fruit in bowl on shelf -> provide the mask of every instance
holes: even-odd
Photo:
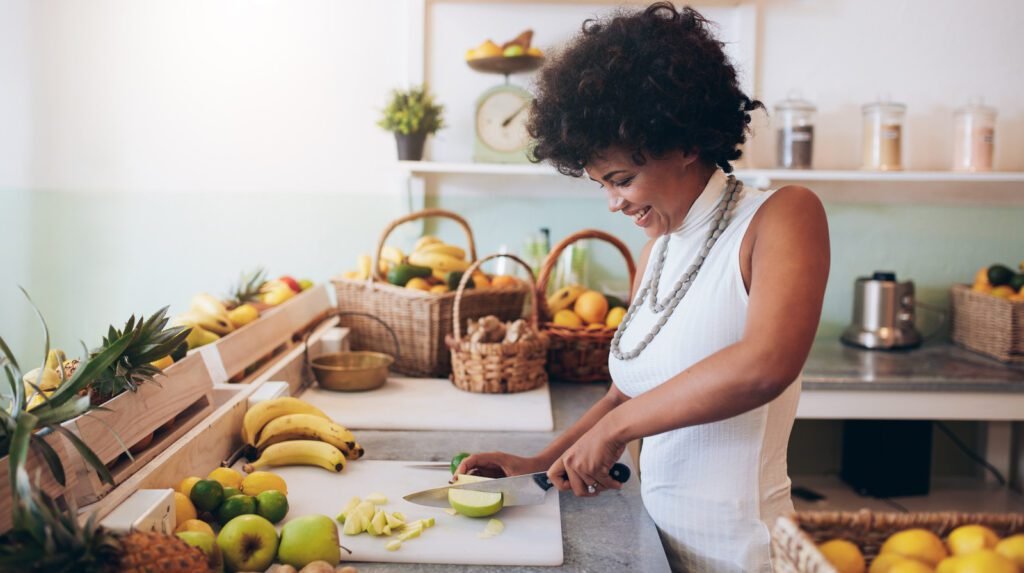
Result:
[[[515,44],[513,44],[503,50],[502,55],[505,57],[516,57],[524,55],[526,53],[522,46]]]
[[[264,518],[257,515],[243,515],[233,519],[224,525],[217,537],[217,542],[229,571],[263,571],[272,564],[277,553],[278,543],[277,531],[271,523]]]
[[[502,55],[502,48],[489,39],[488,39],[479,45],[478,46],[467,51],[464,59],[469,60],[492,57],[497,57]]]
[[[980,268],[975,275],[972,287],[973,291],[992,295],[992,296],[1018,302],[1024,301],[1024,261],[1016,272],[1006,265],[996,264]]]
[[[315,561],[325,561],[335,567],[340,561],[340,551],[338,531],[335,522],[327,516],[314,514],[302,516],[291,520],[282,527],[277,556],[278,561],[300,569]]]

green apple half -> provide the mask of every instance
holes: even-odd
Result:
[[[300,569],[315,561],[326,561],[335,567],[340,561],[340,547],[337,527],[334,520],[327,516],[314,514],[298,517],[284,524],[282,528],[280,544],[278,548],[277,557],[278,561],[296,568]]]
[[[249,514],[236,517],[224,525],[217,537],[217,542],[222,552],[225,563],[229,571],[263,571],[273,563],[278,547],[278,536],[274,525],[261,516]]]
[[[448,495],[449,503],[454,510],[463,515],[470,517],[484,517],[492,515],[501,510],[503,506],[502,493],[481,492],[459,489],[448,489]],[[454,485],[486,481],[491,478],[459,474],[453,483]]]

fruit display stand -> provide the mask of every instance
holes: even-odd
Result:
[[[65,474],[65,484],[61,485],[54,477],[44,460],[35,448],[30,449],[26,465],[26,469],[33,481],[38,474],[40,488],[48,495],[56,499],[61,497],[67,492],[73,490],[77,480],[78,467],[83,465],[78,454],[67,440],[57,433],[53,432],[43,437],[57,455],[63,466]],[[0,457],[0,535],[12,527],[12,503],[13,499],[10,487],[10,479],[8,463],[9,456]]]
[[[926,529],[943,539],[959,526],[975,524],[987,526],[1002,538],[1024,532],[1024,514],[926,513],[875,513],[868,510],[856,512],[803,512],[778,520],[772,531],[773,563],[776,570],[785,573],[839,573],[818,548],[818,544],[834,539],[844,539],[857,545],[869,563],[877,556],[884,541],[895,533],[914,528]]]
[[[163,375],[153,383],[141,384],[136,392],[124,392],[103,404],[103,408],[64,423],[63,426],[73,432],[96,453],[101,462],[108,465],[116,485],[122,483],[158,454],[176,441],[214,410],[213,384],[202,358],[196,354],[192,354],[166,368]],[[102,483],[95,471],[78,463],[73,490],[78,505],[95,502],[109,492],[112,486]],[[132,459],[124,454],[125,445],[133,448]],[[147,440],[151,439],[148,445],[137,447],[139,443]]]
[[[234,382],[250,383],[260,378],[275,358],[295,347],[306,331],[333,311],[327,285],[317,285],[266,311],[256,320],[210,344],[199,348],[196,352],[205,360],[215,384]]]

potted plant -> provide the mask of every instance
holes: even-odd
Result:
[[[433,96],[429,93],[426,87],[422,86],[404,90],[394,90],[387,105],[383,110],[381,119],[377,122],[379,126],[395,134],[399,157],[400,160],[421,160],[426,137],[444,127],[443,114],[443,106],[434,102]]]

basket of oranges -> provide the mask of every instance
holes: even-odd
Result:
[[[803,512],[778,520],[772,532],[773,564],[776,571],[787,573],[957,573],[975,572],[998,573],[1024,573],[1024,514],[912,513],[876,513],[863,509],[858,512]]]
[[[626,311],[625,303],[580,285],[570,285],[559,289],[546,298],[547,284],[561,253],[569,246],[583,239],[595,239],[609,243],[619,251],[625,260],[631,286],[635,277],[636,267],[628,247],[614,236],[599,230],[589,229],[573,233],[554,246],[542,264],[537,281],[538,299],[541,303],[542,328],[550,340],[547,364],[548,373],[552,378],[572,382],[604,382],[609,380],[608,359],[612,338]]]
[[[1016,272],[1004,265],[996,264],[979,269],[972,285],[953,285],[951,294],[953,316],[952,335],[953,342],[970,350],[981,353],[1008,363],[1024,363],[1024,262]]]

